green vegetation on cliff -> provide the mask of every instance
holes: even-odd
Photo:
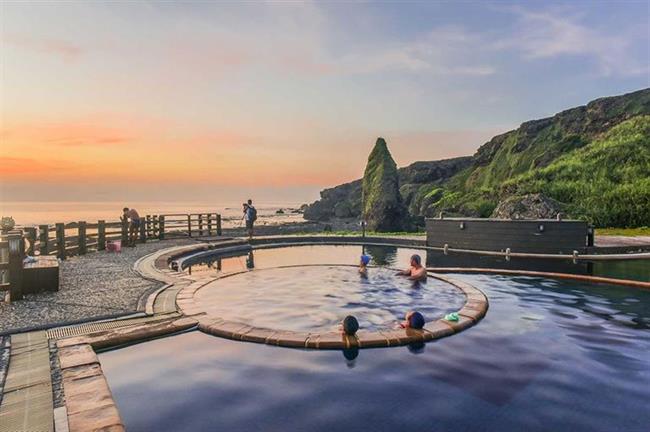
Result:
[[[600,227],[619,226],[645,226],[650,220],[650,116],[638,116],[616,126],[590,144],[560,157],[546,167],[528,172],[506,181],[501,188],[507,195],[514,194],[541,193],[567,204],[567,211],[571,214],[583,217]]]
[[[383,138],[378,138],[374,147],[368,159],[362,182],[362,196],[363,214],[367,222],[369,230],[382,231],[398,231],[409,225],[408,221],[409,217],[400,195],[398,173],[396,164],[391,155]]]
[[[631,93],[594,100],[586,105],[566,110],[548,118],[525,122],[518,129],[496,136],[479,148],[473,156],[440,161],[418,162],[398,170],[401,197],[410,214],[416,220],[436,215],[441,211],[449,215],[484,217],[492,216],[499,203],[512,203],[511,208],[522,208],[516,202],[546,202],[548,198],[557,203],[569,217],[587,220],[599,227],[629,227],[650,226],[650,88]],[[332,217],[359,217],[361,213],[361,180],[321,191],[321,199],[307,208],[305,218],[322,220]]]
[[[439,186],[430,190],[440,197],[427,208],[426,215],[432,215],[440,211],[452,214],[485,217],[490,216],[500,200],[536,193],[547,195],[565,205],[569,216],[588,220],[598,226],[641,226],[650,224],[648,205],[648,184],[650,177],[648,158],[648,115],[650,111],[650,90],[646,89],[621,96],[598,99],[585,106],[567,110],[549,118],[527,122],[517,129],[495,137],[479,149],[473,158],[473,165],[446,181],[442,194]]]

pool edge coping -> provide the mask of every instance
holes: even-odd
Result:
[[[456,334],[476,324],[487,314],[489,303],[487,296],[479,289],[470,284],[445,276],[429,272],[429,276],[451,285],[463,293],[466,302],[457,312],[460,319],[456,322],[448,321],[443,318],[426,323],[423,329],[397,329],[361,330],[352,336],[337,332],[306,332],[258,327],[208,314],[194,299],[200,289],[221,279],[235,276],[249,272],[245,270],[197,281],[180,290],[177,296],[177,304],[183,313],[196,315],[199,330],[207,334],[233,340],[293,348],[316,349],[356,349],[402,346],[417,343],[424,343]],[[266,269],[300,267],[303,265],[290,265]]]

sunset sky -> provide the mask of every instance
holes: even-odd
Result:
[[[547,116],[602,96],[619,94],[650,86],[648,2],[495,3],[473,2],[356,3],[332,2],[277,3],[273,2],[15,2],[1,1],[0,200],[22,200],[225,199],[251,194],[261,201],[283,200],[312,201],[320,189],[360,177],[376,136],[385,137],[398,165],[470,154],[495,134],[517,127],[522,121]]]

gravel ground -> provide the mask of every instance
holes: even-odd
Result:
[[[8,366],[10,353],[9,344],[9,337],[4,337],[0,336],[0,403],[2,400],[3,394],[3,390]]]
[[[50,365],[51,377],[52,381],[53,403],[54,408],[57,408],[65,406],[65,397],[62,382],[62,375],[60,367],[60,363],[58,357],[58,349],[54,340],[49,340]]]
[[[8,303],[0,302],[0,333],[22,328],[74,321],[130,312],[137,310],[137,302],[141,295],[160,286],[159,283],[146,280],[137,275],[132,269],[134,263],[143,256],[163,248],[194,243],[193,239],[179,239],[141,244],[134,248],[123,248],[122,253],[93,252],[83,256],[70,258],[60,263],[60,291],[52,293],[27,294],[23,300]]]

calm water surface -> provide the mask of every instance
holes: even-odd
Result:
[[[257,268],[265,268],[297,264],[357,264],[362,253],[370,255],[374,265],[404,268],[408,266],[409,257],[416,252],[429,267],[468,267],[518,269],[591,275],[646,281],[650,281],[650,260],[632,260],[588,263],[559,260],[530,260],[514,259],[507,261],[488,256],[478,256],[463,254],[454,254],[446,256],[440,252],[403,248],[379,246],[322,246],[299,246],[274,249],[258,250],[250,254],[210,261],[192,266],[191,272],[209,272],[213,274]]]
[[[363,329],[395,328],[407,311],[416,309],[422,313],[427,321],[439,319],[448,313],[459,310],[465,302],[465,297],[460,290],[449,284],[430,278],[425,282],[414,282],[400,276],[395,276],[395,271],[384,268],[369,268],[367,276],[362,277],[354,266],[302,266],[295,267],[258,270],[220,279],[201,289],[195,299],[212,315],[260,327],[296,331],[336,331],[345,315],[355,315]]]
[[[537,278],[471,275],[453,275],[483,289],[491,300],[488,314],[480,324],[460,334],[422,346],[365,350],[354,352],[298,350],[225,340],[196,332],[160,339],[99,355],[124,421],[130,431],[171,431],[228,430],[257,431],[399,431],[403,430],[506,431],[646,431],[650,418],[647,402],[650,398],[650,292],[606,285],[591,285]]]

